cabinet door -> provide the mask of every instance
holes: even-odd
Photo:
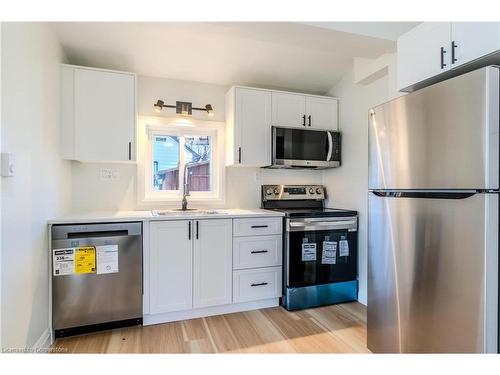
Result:
[[[451,68],[451,23],[447,22],[425,22],[399,37],[397,43],[397,73],[398,89],[402,89],[441,73]],[[444,67],[442,67],[441,60],[441,48],[444,48],[444,55],[443,61]]]
[[[193,301],[194,308],[228,304],[232,302],[232,219],[211,219],[209,220],[198,220],[194,222],[194,255],[193,270],[194,274]]]
[[[338,116],[337,109],[337,100],[334,98],[326,98],[306,96],[306,125],[315,129],[338,130],[338,125],[337,120]]]
[[[496,51],[500,49],[500,22],[453,22],[451,28],[451,39],[456,45],[454,54],[457,61],[452,62],[452,67],[458,66]]]
[[[192,309],[192,265],[193,255],[192,237],[189,232],[193,222],[185,221],[156,221],[150,223],[150,259],[149,263],[150,299],[150,314],[185,310]]]
[[[235,150],[236,154],[234,159],[238,164],[259,167],[271,165],[271,92],[267,91],[239,88],[235,88],[235,129],[236,145]]]
[[[135,76],[131,74],[100,71],[76,68],[74,76],[74,94],[75,156],[77,160],[88,161],[122,161],[135,160],[134,144],[135,134]]]
[[[291,127],[304,127],[306,123],[306,120],[304,116],[306,116],[305,99],[304,95],[290,93],[272,92],[272,126]]]

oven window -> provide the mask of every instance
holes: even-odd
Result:
[[[324,231],[289,232],[288,267],[288,287],[295,287],[315,285],[344,281],[356,280],[357,276],[357,232],[350,232],[346,230],[328,230]]]
[[[325,131],[317,131],[297,129],[280,128],[276,128],[276,159],[293,160],[326,161],[329,147],[327,132]]]

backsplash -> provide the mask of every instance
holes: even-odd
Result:
[[[135,165],[119,164],[89,163],[72,162],[72,209],[74,213],[107,210],[131,210],[167,207],[167,205],[155,205],[141,206],[137,204],[136,189],[137,174]],[[321,171],[297,170],[287,170],[229,167],[226,171],[226,203],[222,206],[218,204],[218,208],[258,208],[260,204],[260,186],[266,184],[322,184],[322,175]],[[114,179],[109,177],[107,173],[101,175],[102,169],[106,170],[110,169],[115,174]],[[180,201],[174,204],[180,206]],[[193,206],[199,205],[193,202]]]

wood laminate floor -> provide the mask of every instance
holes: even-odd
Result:
[[[366,307],[358,302],[349,303],[291,312],[279,307],[188,320],[143,327],[131,327],[59,339],[54,344],[58,352],[81,353],[370,353],[366,346]]]

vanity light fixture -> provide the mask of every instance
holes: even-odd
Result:
[[[192,115],[192,110],[206,111],[209,117],[214,116],[214,111],[212,105],[208,104],[203,108],[193,107],[191,102],[187,102],[177,101],[175,105],[169,105],[165,104],[163,100],[158,100],[154,105],[154,109],[157,113],[161,112],[163,108],[176,108],[176,113],[182,115],[187,116]]]

